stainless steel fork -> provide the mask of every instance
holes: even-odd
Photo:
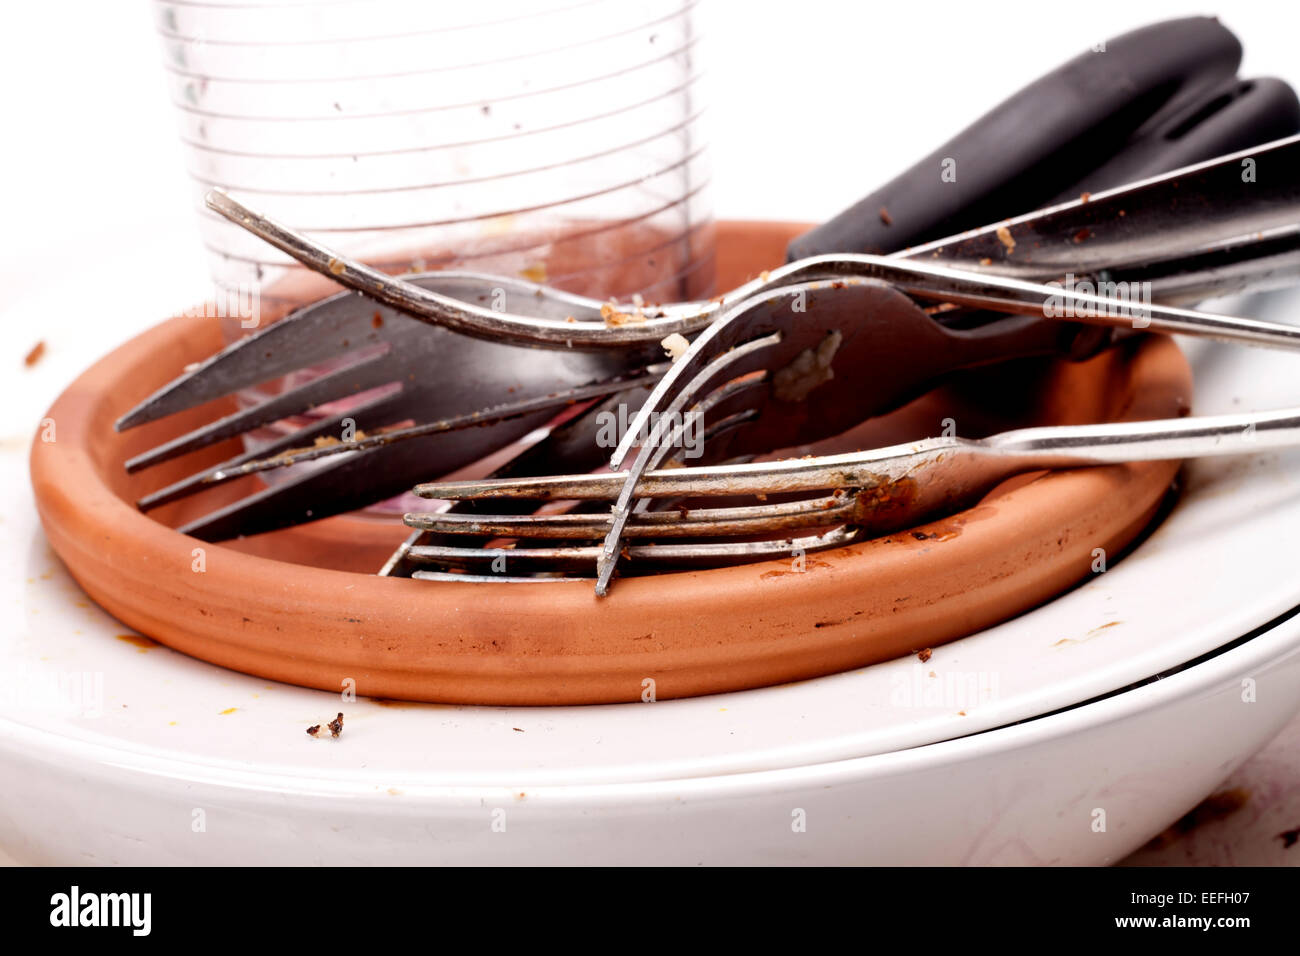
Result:
[[[949,436],[856,453],[734,465],[670,468],[646,472],[635,481],[634,494],[643,500],[754,496],[759,503],[725,508],[687,508],[637,515],[624,534],[636,541],[623,548],[623,558],[638,568],[696,568],[735,564],[834,547],[894,532],[970,506],[1007,478],[1032,471],[1153,460],[1171,460],[1255,453],[1300,446],[1300,407],[1273,411],[1112,424],[1026,428],[975,440]],[[422,496],[454,500],[504,499],[616,501],[625,493],[630,472],[522,479],[431,483],[415,489]],[[500,559],[531,573],[510,580],[554,580],[564,571],[591,571],[602,550],[595,545],[553,548],[479,549],[412,547],[411,559],[444,567],[483,568]],[[555,516],[541,524],[529,517],[512,521],[480,519],[476,531],[483,534],[597,539],[611,530],[615,516],[604,512],[591,515]],[[769,495],[812,495],[792,501],[762,503]],[[432,515],[409,523],[445,530]],[[447,572],[416,572],[414,577],[443,578]],[[740,535],[767,535],[759,540],[731,540]],[[502,575],[483,575],[483,580],[503,580]]]

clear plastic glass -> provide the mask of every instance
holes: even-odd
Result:
[[[215,281],[223,291],[259,289],[264,308],[277,306],[275,289],[295,266],[269,246],[203,208],[202,195],[218,185],[271,215],[371,264],[396,272],[456,267],[519,275],[595,296],[667,301],[712,293],[712,229],[698,81],[700,70],[692,0],[503,0],[469,4],[431,3],[420,0],[205,0],[155,0],[157,24],[165,47],[165,67]]]
[[[694,0],[497,0],[465,4],[397,0],[155,0],[156,24],[165,50],[164,65],[219,302],[257,300],[262,324],[320,295],[322,287],[286,256],[203,207],[203,194],[218,185],[259,210],[371,265],[394,273],[456,268],[515,275],[599,298],[661,302],[713,295],[713,235]],[[245,404],[324,372],[314,369],[240,395]],[[292,419],[247,437],[253,449],[300,423]],[[242,313],[223,316],[228,341],[251,331]]]

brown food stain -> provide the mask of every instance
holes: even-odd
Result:
[[[997,237],[1007,250],[1008,255],[1013,252],[1016,244],[1015,240],[1007,226],[999,226],[996,231]]]
[[[828,561],[818,559],[810,556],[805,556],[805,566],[803,571],[798,571],[792,568],[787,570],[778,569],[766,571],[760,575],[760,579],[767,579],[777,577],[781,577],[790,574],[796,574],[807,573],[815,568],[828,568],[832,566]]]
[[[150,650],[159,646],[158,642],[142,635],[131,633],[115,634],[117,640],[130,644],[138,648],[140,653],[146,653]]]
[[[937,542],[942,542],[954,539],[960,535],[961,531],[960,527],[953,527],[938,530],[933,532],[914,531],[910,533],[914,539],[924,541],[929,540]]]
[[[42,340],[37,342],[27,354],[24,359],[24,366],[28,368],[34,367],[42,358],[45,354],[46,348],[46,343]]]
[[[1208,797],[1164,831],[1147,843],[1146,849],[1160,849],[1170,846],[1187,834],[1206,824],[1225,819],[1246,805],[1250,798],[1250,792],[1243,788],[1231,788]]]
[[[1080,644],[1088,641],[1095,637],[1101,632],[1109,628],[1117,626],[1123,622],[1120,621],[1111,621],[1090,630],[1081,639],[1066,638],[1060,639],[1051,646],[1055,647]]]

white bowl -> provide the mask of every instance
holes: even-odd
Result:
[[[772,771],[616,784],[512,788],[439,785],[426,773],[394,773],[382,788],[364,771],[311,775],[193,761],[26,731],[10,721],[0,741],[6,788],[0,840],[21,863],[240,864],[614,864],[1102,864],[1124,857],[1185,811],[1281,728],[1300,707],[1300,619],[1292,617],[1266,632],[1164,679],[1023,724],[899,752]]]

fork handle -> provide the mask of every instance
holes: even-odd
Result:
[[[1038,284],[1003,276],[972,273],[926,263],[867,256],[846,256],[829,259],[834,263],[857,263],[873,269],[876,276],[915,296],[1005,313],[1075,321],[1097,326],[1206,337],[1222,341],[1300,351],[1300,328],[1273,322],[1214,314],[1150,302],[1141,294],[1127,298],[1106,297],[1060,284]]]
[[[971,443],[996,458],[1025,459],[1024,465],[1034,467],[1057,467],[1224,456],[1300,446],[1300,407],[1269,411],[1107,424],[1036,427],[1005,432]]]

